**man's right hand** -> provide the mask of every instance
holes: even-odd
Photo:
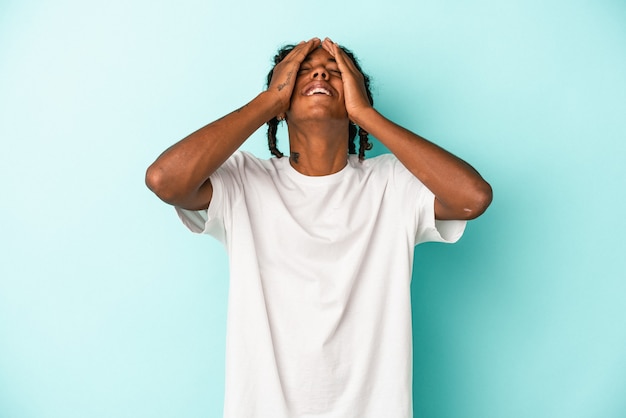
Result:
[[[295,84],[296,78],[301,64],[304,60],[313,50],[321,45],[320,38],[312,38],[311,40],[301,42],[293,48],[293,50],[279,63],[274,68],[272,78],[269,86],[267,92],[272,94],[276,97],[280,104],[280,113],[284,113],[289,109],[291,98]]]

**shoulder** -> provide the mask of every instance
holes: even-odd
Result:
[[[372,157],[364,159],[361,163],[358,162],[358,159],[355,155],[354,160],[355,162],[361,164],[365,168],[378,170],[383,169],[394,166],[398,161],[394,154],[389,153],[385,153]]]
[[[356,165],[360,164],[362,172],[370,179],[376,179],[381,182],[398,190],[403,194],[408,193],[412,190],[423,192],[425,188],[424,184],[404,166],[404,165],[394,154],[386,153],[370,158],[365,159],[361,164],[355,157]]]
[[[273,161],[260,158],[246,151],[237,150],[209,177],[213,186],[213,198],[220,203],[213,205],[213,199],[209,208],[224,206],[226,202],[235,203],[250,193],[254,194],[259,192],[259,190],[267,190],[274,187],[275,180],[277,170]]]
[[[230,156],[226,162],[220,167],[220,171],[225,172],[235,172],[244,175],[255,175],[263,173],[268,173],[275,172],[282,163],[281,159],[274,157],[267,159],[260,158],[247,151],[238,150]]]
[[[350,156],[350,165],[356,170],[371,175],[387,177],[391,177],[406,170],[402,164],[397,158],[396,156],[390,153],[387,153],[368,158],[360,162],[356,156]]]
[[[224,165],[236,167],[244,167],[261,165],[263,160],[258,157],[247,151],[237,150],[227,160]]]

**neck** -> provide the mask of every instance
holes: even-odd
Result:
[[[346,166],[348,157],[348,127],[346,123],[328,124],[318,124],[289,124],[290,160],[292,167],[302,174],[310,176],[322,176],[336,173]]]

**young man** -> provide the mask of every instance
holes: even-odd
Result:
[[[184,223],[193,231],[212,234],[226,245],[230,261],[230,277],[224,417],[232,418],[276,418],[299,417],[338,418],[403,418],[412,416],[412,353],[410,289],[414,245],[426,241],[455,242],[462,235],[466,221],[482,214],[492,200],[491,188],[471,166],[441,148],[388,120],[374,109],[364,76],[346,51],[330,40],[313,39],[297,45],[275,65],[268,88],[241,108],[199,130],[165,151],[148,169],[146,183],[162,200],[175,206]],[[287,121],[291,157],[262,160],[236,149],[261,125],[275,119]],[[393,153],[365,160],[349,155],[349,133],[355,124],[381,141]]]

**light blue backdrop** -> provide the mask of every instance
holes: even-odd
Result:
[[[260,92],[275,49],[283,43],[327,35],[353,49],[373,79],[377,108],[387,116],[468,160],[492,183],[496,200],[484,216],[471,224],[458,245],[427,244],[417,248],[413,289],[415,341],[415,416],[427,418],[618,418],[626,416],[626,257],[624,253],[626,163],[626,4],[620,0],[498,0],[257,2],[155,1],[1,0],[0,5],[0,236],[0,416],[4,418],[219,417],[222,409],[224,339],[228,273],[225,252],[216,241],[187,233],[172,211],[143,186],[144,169],[163,149],[192,131],[243,104]],[[264,132],[258,132],[243,147],[266,156]]]

